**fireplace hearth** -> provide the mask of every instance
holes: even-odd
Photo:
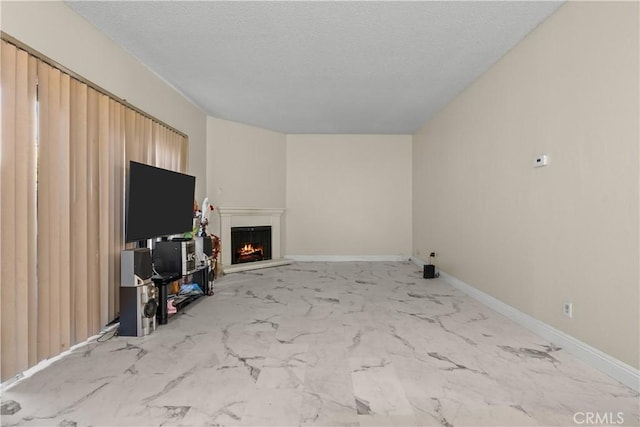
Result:
[[[232,247],[231,258],[232,264],[238,264],[262,261],[271,259],[271,226],[257,226],[253,227],[231,227],[231,249]]]

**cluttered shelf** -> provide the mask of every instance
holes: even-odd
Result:
[[[155,275],[151,278],[155,285],[159,291],[159,296],[157,318],[159,324],[166,324],[169,318],[188,305],[199,298],[205,295],[211,295],[213,291],[212,287],[214,270],[206,265],[197,268],[197,269],[190,274],[183,276],[177,273],[164,275]]]
[[[205,266],[198,269],[193,273],[184,277],[179,281],[174,281],[171,285],[171,293],[167,295],[167,312],[169,318],[194,301],[205,295],[211,295],[209,275],[211,274],[208,267]]]

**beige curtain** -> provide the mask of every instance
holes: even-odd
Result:
[[[44,359],[56,355],[95,334],[119,313],[120,253],[123,248],[123,220],[126,170],[129,159],[182,172],[186,170],[187,138],[19,49],[3,41],[0,79],[2,92],[2,156],[0,224],[1,283],[0,302],[2,327],[0,341],[1,376],[3,381]]]
[[[188,142],[187,138],[155,121],[133,110],[127,110],[126,115],[126,164],[130,160],[180,172],[186,172],[187,162]]]
[[[92,335],[114,317],[117,309],[117,289],[114,285],[119,279],[119,249],[122,244],[122,194],[123,158],[122,151],[124,142],[123,121],[124,107],[81,82],[73,80],[71,84],[71,130],[68,144],[70,148],[70,188],[71,211],[69,219],[73,225],[70,239],[72,251],[71,259],[73,310],[71,314],[73,322],[72,336],[75,342],[80,342]]]
[[[38,62],[38,198],[37,219],[38,229],[37,252],[38,270],[37,274],[38,292],[38,358],[43,359],[55,355],[71,346],[70,325],[71,262],[70,231],[70,197],[69,190],[70,170],[69,124],[70,118],[70,77],[42,62]]]
[[[37,352],[36,261],[36,145],[36,84],[37,64],[35,58],[2,40],[0,56],[1,123],[0,170],[0,316],[1,327],[0,348],[0,371],[3,380],[30,367],[39,360]]]
[[[109,141],[107,146],[101,145],[102,150],[108,149],[108,157],[100,155],[102,162],[101,166],[102,176],[101,183],[109,189],[101,192],[100,211],[108,213],[108,217],[101,217],[101,236],[108,236],[108,239],[101,239],[101,243],[104,247],[103,252],[108,256],[101,258],[101,273],[109,285],[102,293],[103,302],[102,311],[106,310],[109,319],[114,318],[114,314],[119,312],[120,266],[120,252],[124,247],[124,212],[125,176],[126,172],[125,165],[125,117],[126,107],[113,99],[109,99]]]
[[[180,172],[186,172],[187,164],[187,153],[188,143],[186,138],[159,123],[153,122],[154,150],[155,165],[164,168]]]

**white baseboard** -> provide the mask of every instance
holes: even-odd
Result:
[[[118,329],[119,327],[119,321],[118,323],[104,327],[99,334],[90,337],[86,340],[80,343],[76,344],[59,354],[43,360],[33,366],[0,384],[0,392],[4,392],[24,380],[52,365],[53,363],[62,359],[69,355],[77,349],[97,340],[106,334]]]
[[[412,256],[408,258],[410,259],[409,260],[415,264],[422,268],[425,264],[427,264],[426,262],[418,258]]]
[[[625,363],[573,337],[511,306],[440,270],[440,277],[456,288],[484,304],[495,311],[512,320],[543,338],[557,345],[578,358],[636,391],[640,391],[640,371]],[[411,261],[420,267],[424,265],[424,261],[412,257]]]
[[[387,261],[396,262],[407,261],[411,258],[407,256],[397,255],[286,255],[285,258],[301,262],[352,262],[356,261],[375,262],[382,262]]]

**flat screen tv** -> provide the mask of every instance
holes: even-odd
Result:
[[[125,225],[125,242],[132,242],[184,233],[192,230],[195,186],[195,177],[188,175],[136,162],[130,160],[126,198]]]

